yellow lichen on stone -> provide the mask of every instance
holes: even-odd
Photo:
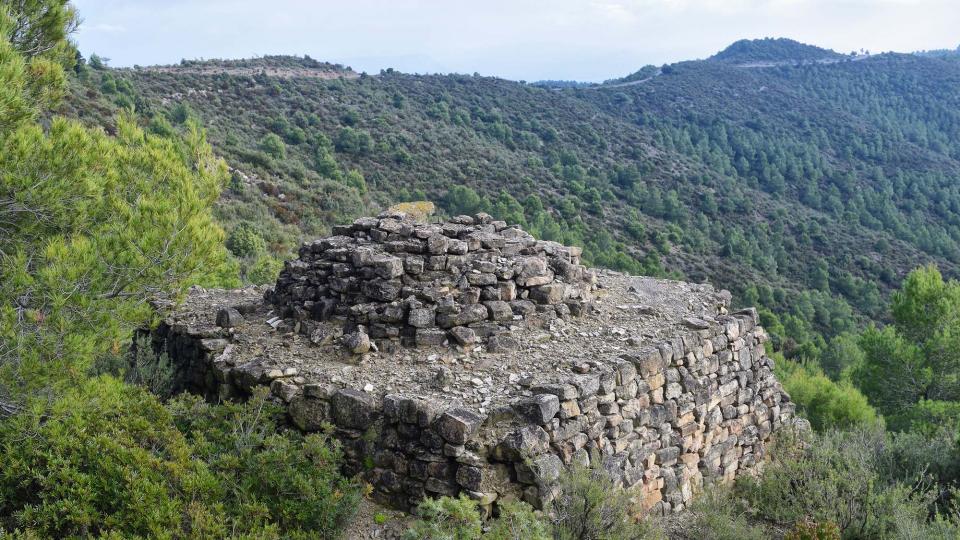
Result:
[[[436,209],[434,203],[429,201],[414,201],[412,202],[405,202],[396,204],[388,208],[388,212],[401,212],[408,215],[417,221],[425,222],[434,214]]]

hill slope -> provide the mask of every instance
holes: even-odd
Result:
[[[864,320],[882,318],[884,298],[910,268],[929,261],[955,276],[960,255],[960,123],[960,60],[888,54],[858,61],[743,69],[737,62],[757,58],[757,49],[736,44],[713,60],[675,64],[629,85],[552,89],[478,76],[414,76],[388,71],[377,76],[301,77],[282,70],[291,60],[277,59],[254,75],[200,71],[196,64],[163,70],[87,70],[75,86],[74,113],[103,124],[114,105],[134,105],[161,132],[194,115],[201,119],[215,148],[237,169],[230,189],[220,202],[219,214],[229,231],[242,222],[254,223],[275,256],[286,256],[303,237],[325,233],[331,224],[398,201],[431,199],[449,213],[483,210],[523,225],[541,237],[585,246],[588,262],[641,273],[671,273],[729,288],[745,303],[758,302],[780,313],[788,334],[816,349],[815,331],[838,333]],[[824,50],[805,46],[792,52],[810,60]]]

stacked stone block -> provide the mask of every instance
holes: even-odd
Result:
[[[771,433],[790,419],[795,408],[773,375],[772,362],[764,353],[765,332],[758,325],[755,311],[751,310],[709,321],[689,320],[691,330],[672,340],[621,355],[594,372],[535,382],[529,388],[530,395],[482,415],[476,410],[419,397],[387,394],[381,400],[357,390],[307,387],[290,401],[290,417],[298,427],[308,432],[329,421],[336,425],[355,471],[366,474],[381,502],[407,509],[426,496],[466,494],[487,506],[505,497],[519,497],[541,508],[556,495],[554,483],[564,468],[578,465],[604,468],[618,485],[630,489],[640,507],[659,514],[681,511],[706,479],[731,480],[741,471],[760,465]]]
[[[452,342],[467,348],[482,340],[493,348],[509,348],[510,339],[489,339],[507,332],[511,323],[539,312],[563,317],[579,314],[592,297],[596,276],[580,264],[581,249],[535,239],[520,229],[492,219],[489,215],[461,216],[440,224],[418,223],[404,215],[385,213],[376,218],[360,218],[351,225],[334,227],[334,236],[302,245],[298,259],[287,263],[269,300],[283,310],[283,316],[301,321],[344,320],[350,348],[365,353],[365,334],[389,350],[397,343],[409,346],[434,346]]]

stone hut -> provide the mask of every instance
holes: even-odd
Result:
[[[400,215],[383,215],[334,229],[334,236],[303,245],[298,260],[287,263],[274,289],[252,288],[229,291],[197,289],[150,334],[154,349],[167,352],[176,367],[177,387],[215,398],[241,398],[264,386],[286,408],[291,424],[308,433],[332,425],[346,452],[348,470],[369,480],[379,501],[406,510],[427,496],[466,494],[487,506],[518,497],[541,508],[556,495],[554,483],[563,469],[577,464],[603,468],[648,511],[660,514],[682,511],[705,481],[730,479],[761,464],[771,435],[791,419],[795,408],[774,375],[763,345],[767,338],[753,309],[729,313],[730,294],[707,286],[583,268],[578,249],[536,240],[520,229],[481,215],[435,224],[418,224]]]

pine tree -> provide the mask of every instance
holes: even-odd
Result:
[[[133,328],[151,318],[150,300],[174,300],[192,283],[235,282],[235,272],[227,263],[222,231],[212,218],[211,207],[227,177],[225,164],[214,156],[200,127],[190,123],[182,140],[146,134],[129,115],[118,119],[116,137],[84,127],[77,122],[55,117],[46,129],[36,120],[39,113],[54,104],[63,90],[64,72],[63,51],[70,47],[65,37],[75,24],[72,10],[62,0],[16,2],[30,11],[13,13],[0,4],[0,124],[0,402],[10,403],[14,389],[21,395],[82,377],[93,356],[118,347]]]

